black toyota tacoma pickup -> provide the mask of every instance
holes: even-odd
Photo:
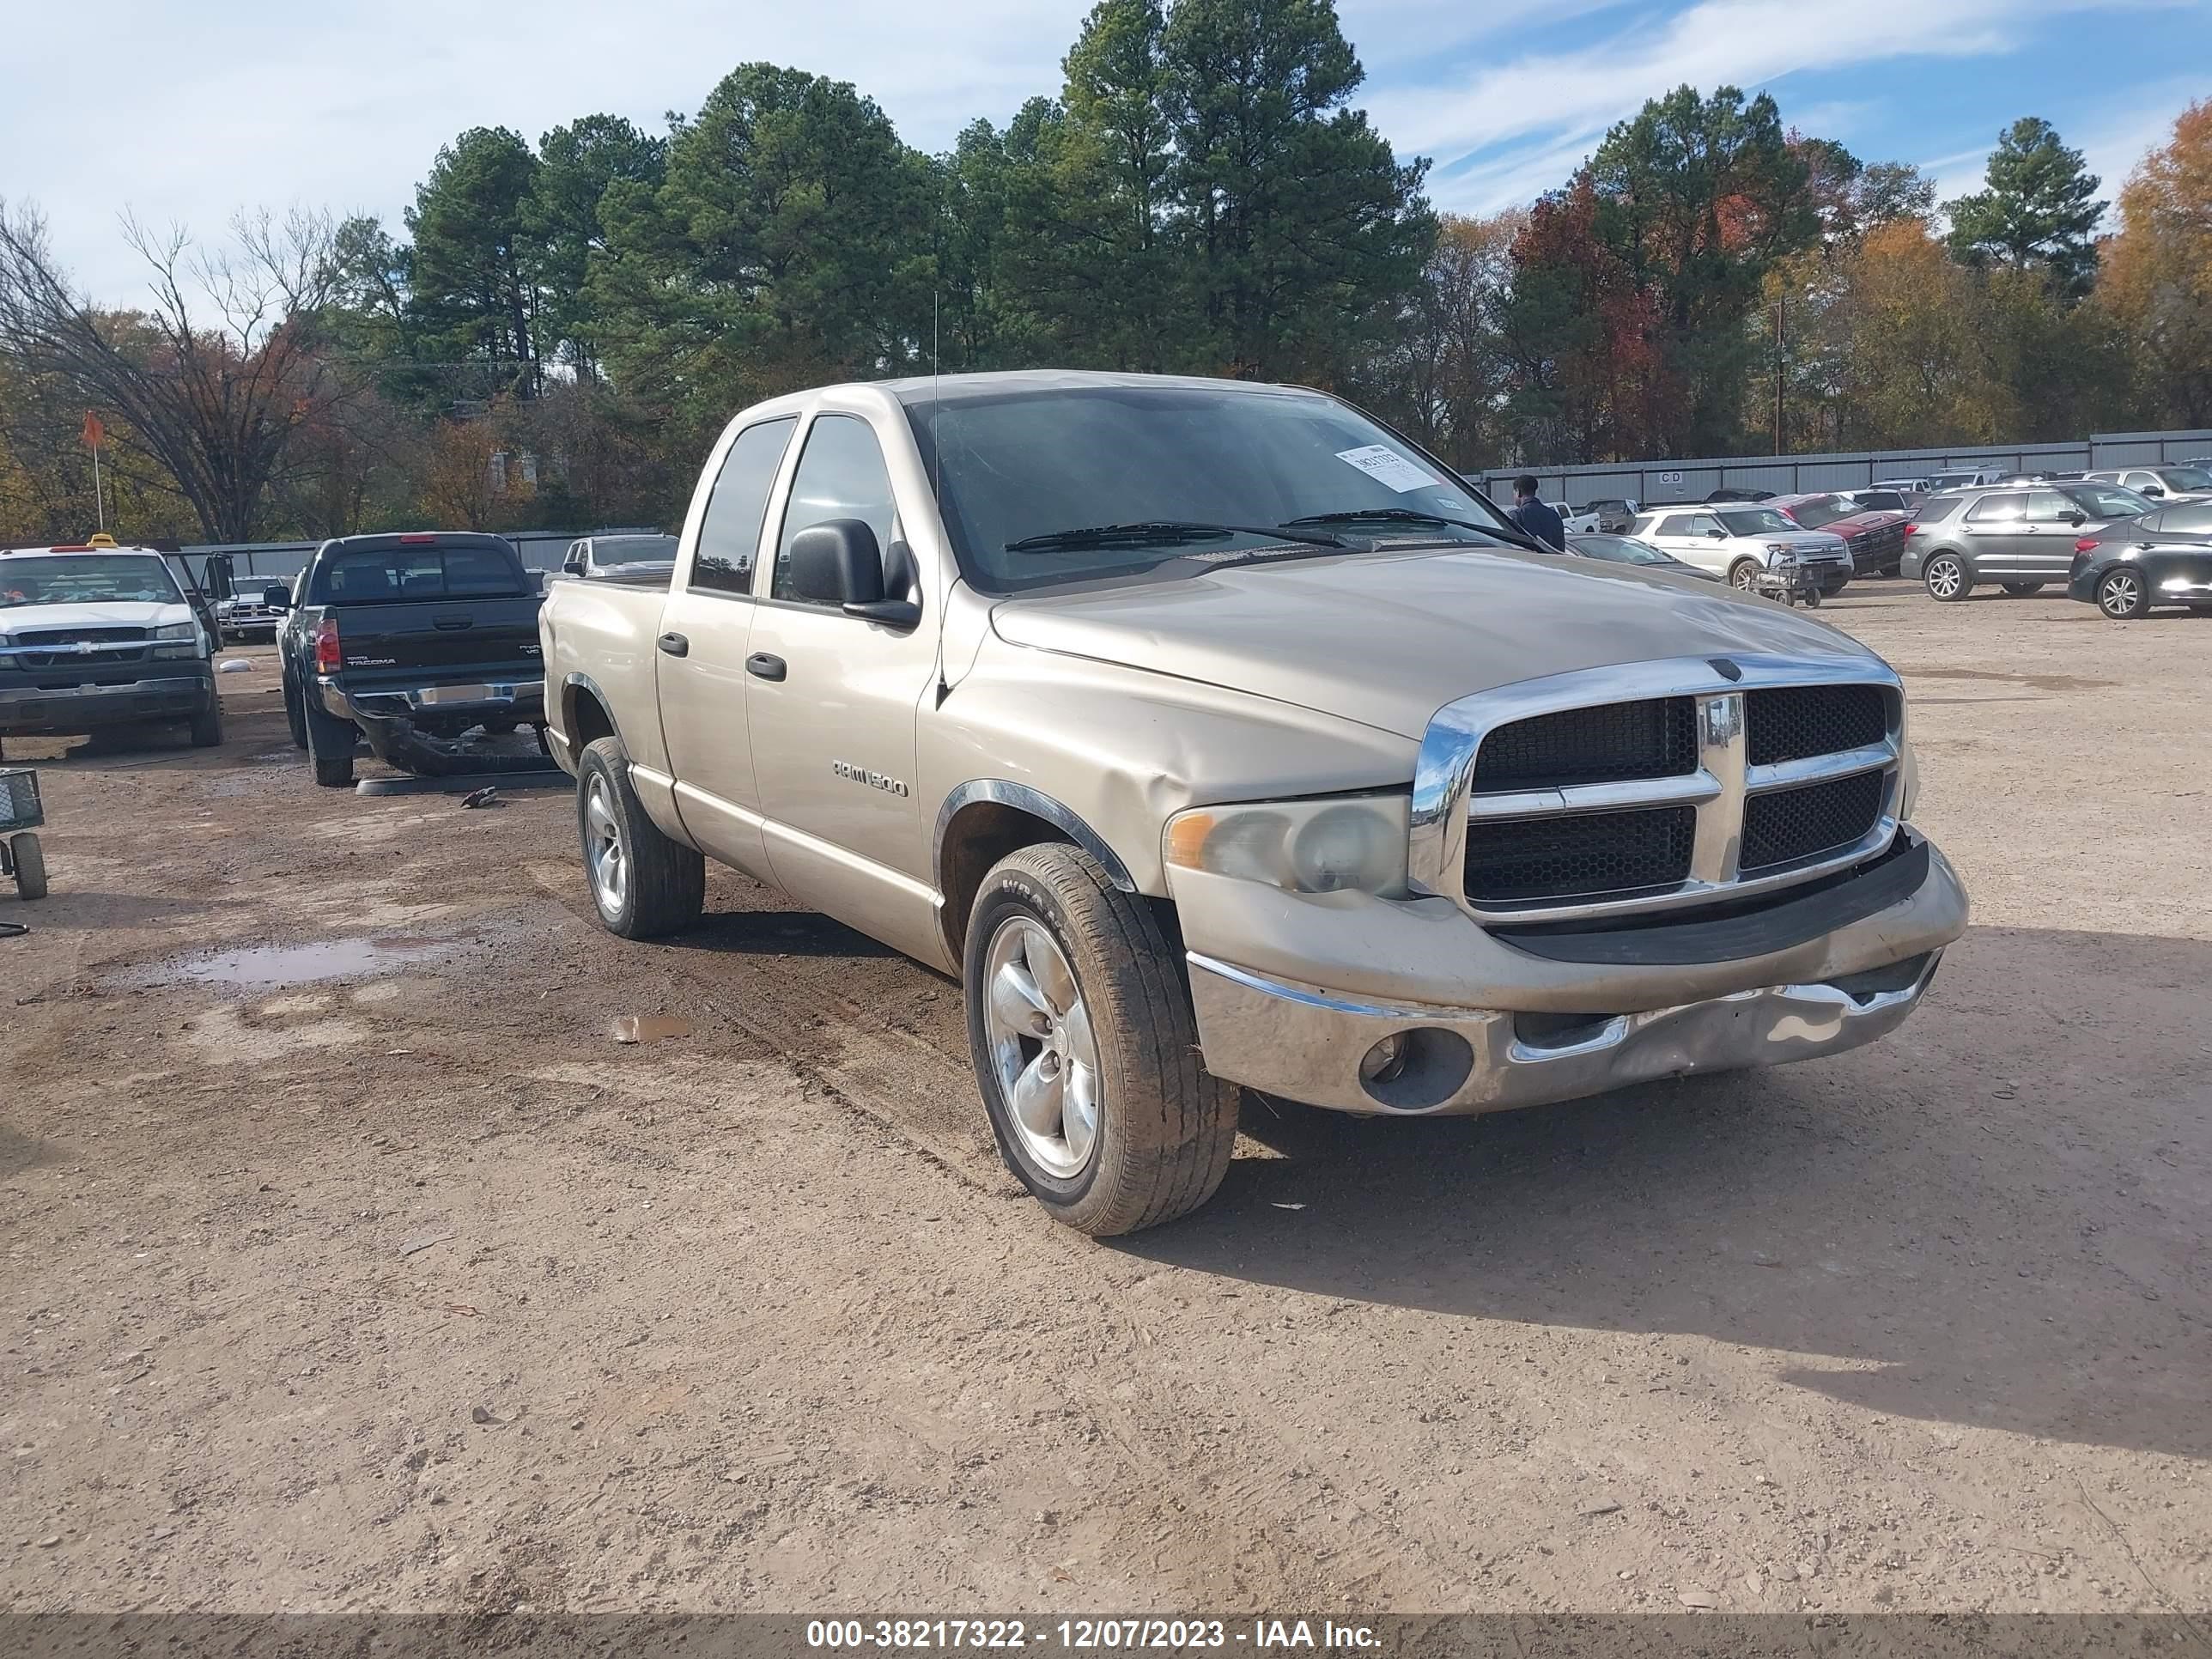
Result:
[[[278,641],[285,703],[295,744],[309,752],[317,784],[340,787],[352,783],[356,735],[389,764],[428,776],[480,769],[457,741],[473,728],[498,733],[544,723],[542,662],[537,618],[542,599],[538,575],[524,567],[512,544],[498,535],[436,532],[357,536],[322,543],[293,591],[271,586],[264,600],[288,612]]]

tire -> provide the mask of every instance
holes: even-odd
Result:
[[[1206,1073],[1200,1061],[1194,1014],[1179,961],[1146,900],[1117,889],[1095,859],[1071,845],[1048,843],[1021,848],[1003,860],[986,876],[970,914],[963,961],[972,1061],[996,1142],[1008,1167],[1056,1221],[1091,1237],[1112,1237],[1160,1224],[1192,1212],[1213,1194],[1227,1172],[1236,1135],[1240,1091]],[[1008,1097],[1022,1080],[1043,1078],[1028,1127]],[[1090,1078],[1088,1126],[1070,1099],[1086,1071]]]
[[[15,870],[15,881],[19,896],[27,901],[42,899],[49,890],[41,844],[36,834],[26,831],[16,835],[10,839],[9,850]]]
[[[355,781],[355,751],[359,732],[350,721],[337,718],[306,702],[303,696],[301,706],[307,749],[316,785],[326,787],[349,787]]]
[[[627,755],[617,737],[599,738],[586,747],[577,773],[577,811],[588,890],[602,925],[622,938],[639,939],[670,935],[696,924],[704,907],[704,858],[699,852],[669,839],[646,813],[629,779]]]
[[[2108,571],[2098,581],[2094,594],[2100,610],[2107,617],[2118,620],[2136,619],[2148,614],[2149,608],[2148,588],[2139,571],[2124,565]]]
[[[191,717],[189,724],[191,744],[198,749],[219,747],[223,740],[223,718],[220,693],[211,688],[208,708]]]
[[[308,744],[303,709],[297,687],[288,678],[283,682],[283,693],[288,727],[294,747],[301,751],[307,750]]]
[[[1746,591],[1750,588],[1758,573],[1762,568],[1757,561],[1748,558],[1743,558],[1737,561],[1729,567],[1727,576],[1728,585],[1739,591]]]
[[[1815,589],[1807,593],[1805,599],[1806,608],[1818,609],[1823,602],[1823,594],[1820,590]]]
[[[1942,603],[1958,603],[1967,598],[1974,586],[1963,562],[1957,555],[1947,552],[1932,555],[1923,566],[1923,582],[1931,597]]]
[[[2040,581],[2030,582],[2006,582],[2001,585],[2007,594],[2015,597],[2027,597],[2040,592],[2045,584]]]

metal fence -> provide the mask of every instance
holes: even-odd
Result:
[[[1779,494],[1860,488],[1883,478],[1917,477],[1943,471],[2064,471],[2172,462],[2212,455],[2212,429],[2098,434],[2074,442],[2004,445],[1975,449],[1905,449],[1802,455],[1641,461],[1573,467],[1530,467],[1490,471],[1479,476],[1488,494],[1510,500],[1513,478],[1526,473],[1537,477],[1542,499],[1580,506],[1601,499],[1629,499],[1647,506],[1702,501],[1714,489],[1760,489]]]
[[[256,592],[258,585],[277,582],[289,583],[306,566],[319,542],[288,542],[266,544],[191,545],[172,556],[185,562],[196,577],[204,580],[206,558],[221,553],[230,556],[234,583],[243,591]],[[654,533],[581,530],[499,532],[516,548],[526,569],[556,571],[569,544],[581,536],[610,533]]]

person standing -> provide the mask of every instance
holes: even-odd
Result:
[[[1538,498],[1538,480],[1532,475],[1522,475],[1515,479],[1516,504],[1510,515],[1518,526],[1549,551],[1565,551],[1565,526],[1559,514]]]

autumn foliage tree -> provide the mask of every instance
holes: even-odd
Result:
[[[2171,142],[2149,154],[2123,191],[2119,201],[2120,230],[2106,246],[2099,298],[2134,347],[2144,422],[2173,422],[2193,428],[2212,424],[2212,100],[2194,103],[2179,118]]]

